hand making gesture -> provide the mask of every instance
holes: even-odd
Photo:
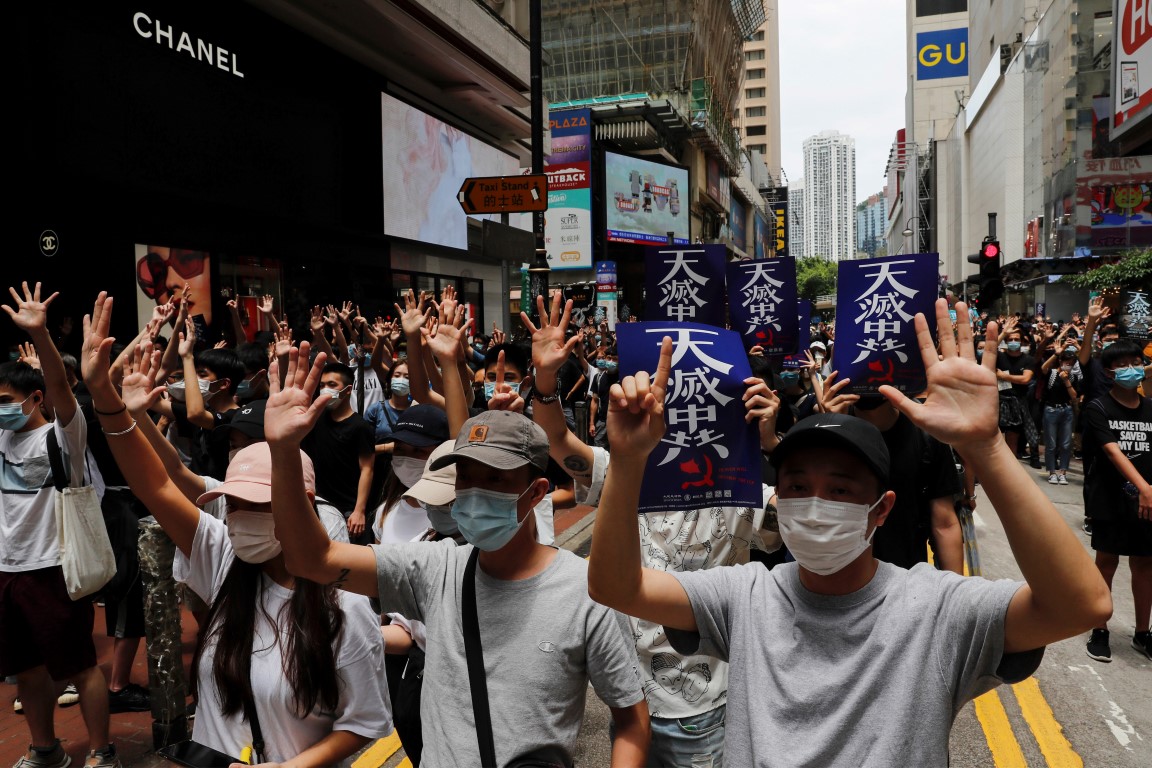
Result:
[[[540,296],[536,298],[541,325],[537,328],[526,312],[521,312],[522,324],[531,336],[531,347],[532,363],[540,380],[546,382],[554,381],[558,372],[580,341],[579,335],[575,335],[570,339],[565,338],[571,315],[572,300],[565,301],[561,312],[561,297],[558,292],[553,298],[550,312],[545,311],[544,297]]]
[[[619,458],[630,458],[644,460],[659,443],[665,432],[664,401],[671,369],[674,342],[667,335],[662,341],[658,365],[653,378],[643,370],[612,385],[609,396],[609,409],[607,419],[608,438],[612,448],[613,461]]]
[[[979,450],[980,445],[999,440],[998,422],[999,412],[996,375],[996,323],[988,323],[985,352],[980,362],[976,361],[971,327],[966,307],[962,302],[957,304],[957,339],[947,332],[941,335],[938,354],[923,314],[918,313],[915,319],[916,333],[927,375],[927,399],[922,405],[890,386],[882,386],[879,391],[899,410],[941,442],[950,444],[962,453],[968,450]],[[947,328],[949,323],[947,303],[942,299],[936,302],[938,328]]]
[[[286,374],[283,385],[280,384],[279,361],[274,359],[269,370],[269,396],[265,410],[265,437],[269,444],[299,446],[324,412],[327,398],[314,398],[327,357],[323,352],[318,355],[310,368],[307,362],[310,350],[310,343],[301,341],[299,349],[293,348],[289,350]]]
[[[31,335],[36,332],[45,330],[47,326],[47,311],[50,304],[58,297],[60,293],[56,292],[41,301],[41,283],[37,282],[31,291],[26,280],[22,283],[23,299],[14,287],[9,287],[9,292],[15,300],[16,310],[6,305],[0,305],[17,326]]]

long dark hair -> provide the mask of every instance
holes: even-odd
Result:
[[[339,686],[334,648],[341,635],[344,619],[335,589],[297,577],[292,597],[278,617],[268,616],[271,625],[278,630],[286,625],[287,640],[282,655],[286,661],[284,675],[292,689],[295,711],[301,718],[318,707],[324,711],[334,711],[339,702]],[[212,668],[220,705],[225,716],[243,713],[245,700],[253,700],[250,671],[256,621],[262,587],[262,565],[247,563],[236,557],[205,620],[192,666],[194,686],[200,666],[201,654],[208,643],[214,639],[216,644]]]

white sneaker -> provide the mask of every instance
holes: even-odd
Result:
[[[79,698],[78,691],[75,685],[71,684],[67,684],[64,690],[58,698],[58,705],[62,707],[67,707],[75,705],[79,702]]]
[[[1058,477],[1056,473],[1050,473],[1048,479],[1048,483],[1054,485],[1059,483]]]
[[[1067,478],[1065,474],[1060,474],[1057,476],[1058,484],[1066,486],[1069,485]]]

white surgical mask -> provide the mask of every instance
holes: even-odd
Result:
[[[784,543],[800,565],[811,572],[821,575],[829,575],[842,569],[864,552],[870,544],[871,536],[866,535],[869,514],[880,502],[883,497],[871,505],[829,501],[818,497],[779,499],[777,505],[779,528]]]
[[[458,532],[458,527],[455,520],[452,516],[452,503],[445,505],[423,505],[433,529],[443,536],[455,536]]]
[[[394,456],[392,460],[392,468],[398,480],[407,488],[411,488],[421,479],[427,460],[403,456]]]
[[[266,562],[277,556],[282,550],[280,542],[275,537],[275,521],[273,515],[267,512],[259,512],[238,510],[227,512],[227,526],[228,536],[237,557],[246,563],[257,564]]]
[[[329,412],[337,409],[342,401],[343,394],[351,388],[349,386],[341,389],[325,389],[323,394],[328,396],[330,399],[325,405],[325,407]]]
[[[186,380],[182,380],[167,385],[168,394],[175,402],[185,402],[186,398]],[[202,396],[208,396],[212,382],[202,379],[196,380]]]

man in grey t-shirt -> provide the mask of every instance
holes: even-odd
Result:
[[[999,438],[993,323],[982,364],[976,362],[966,306],[957,303],[957,337],[945,330],[938,351],[922,315],[916,317],[917,338],[928,376],[928,399],[921,406],[889,386],[880,390],[898,410],[937,439],[954,446],[975,469],[1000,518],[1026,583],[993,582],[937,571],[923,563],[908,571],[874,559],[870,539],[889,514],[896,496],[888,489],[889,457],[878,429],[855,417],[821,413],[797,424],[775,449],[780,534],[798,562],[767,571],[757,564],[677,575],[640,567],[634,513],[647,457],[664,433],[663,401],[671,364],[672,342],[666,337],[655,377],[641,372],[613,388],[608,426],[613,455],[601,498],[589,570],[589,591],[597,601],[664,627],[679,651],[713,653],[731,663],[725,753],[733,765],[772,766],[948,765],[948,732],[960,706],[999,683],[1020,680],[1037,669],[1045,645],[1081,633],[1111,613],[1111,597],[1080,542]],[[951,329],[946,302],[936,303],[938,328]]]
[[[382,609],[426,622],[428,640],[421,714],[423,733],[422,765],[432,768],[481,764],[461,626],[462,575],[469,558],[479,549],[475,578],[476,602],[497,764],[528,754],[565,765],[571,764],[589,681],[611,710],[616,727],[612,766],[638,766],[644,763],[649,735],[648,717],[635,667],[635,655],[620,616],[588,599],[585,562],[570,553],[537,543],[534,508],[549,490],[544,474],[549,446],[542,430],[521,414],[492,410],[465,422],[452,453],[433,462],[432,470],[455,462],[457,470],[453,516],[470,547],[451,542],[367,547],[330,542],[307,505],[297,445],[323,411],[312,399],[324,355],[308,370],[307,343],[291,351],[284,387],[274,370],[265,419],[266,434],[274,459],[272,508],[288,571],[297,576],[379,598]]]

